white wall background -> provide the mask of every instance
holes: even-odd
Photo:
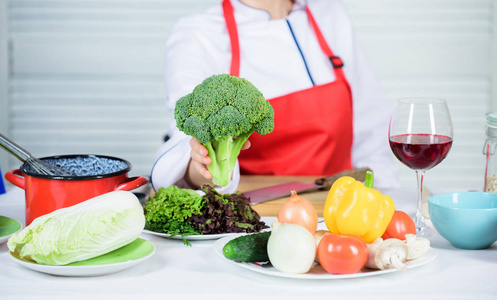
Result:
[[[132,175],[148,174],[154,161],[156,150],[162,141],[170,115],[166,113],[162,79],[164,42],[170,27],[182,15],[200,11],[221,0],[45,0],[0,0],[0,131],[38,156],[77,153],[91,153],[111,155],[129,160],[133,166]],[[497,6],[493,0],[345,0],[358,34],[378,74],[389,99],[394,103],[395,98],[418,95],[443,97],[448,100],[454,123],[454,145],[446,160],[427,174],[425,183],[430,187],[465,187],[482,188],[484,160],[481,150],[484,142],[485,113],[497,109],[497,59],[493,56],[497,49]],[[0,149],[0,166],[3,172],[18,167],[21,163]],[[411,171],[400,164],[402,186],[415,187],[415,178]]]

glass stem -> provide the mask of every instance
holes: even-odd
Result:
[[[417,196],[418,202],[417,210],[415,218],[415,224],[417,232],[423,231],[426,230],[425,219],[423,215],[423,186],[424,170],[419,170],[421,171],[415,170],[416,174],[418,187],[418,192]]]

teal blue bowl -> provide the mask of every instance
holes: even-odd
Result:
[[[497,194],[493,193],[475,192],[458,192],[435,195],[429,198],[428,202],[430,218],[435,228],[439,233],[443,237],[451,243],[454,247],[464,249],[484,249],[490,247],[497,239]]]

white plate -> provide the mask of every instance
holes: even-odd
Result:
[[[219,239],[223,237],[238,235],[240,233],[225,233],[221,234],[216,234],[196,235],[191,235],[185,236],[183,237],[187,240],[193,241],[198,240],[208,240]],[[173,235],[162,233],[160,233],[148,230],[143,230],[143,233],[145,233],[163,237],[173,239],[182,240],[182,239],[181,235]]]
[[[0,216],[0,244],[1,244],[5,242],[15,233],[21,230],[23,226],[22,227],[22,223],[14,219],[8,217],[2,216]]]
[[[184,237],[185,239],[190,241],[201,240],[210,240],[219,239],[225,237],[234,237],[244,233],[223,233],[221,234],[216,234],[194,235],[189,235]],[[150,234],[154,235],[173,239],[182,240],[182,239],[181,235],[175,235],[173,236],[169,234],[161,233],[148,230],[143,230],[144,233]],[[275,217],[261,217],[261,221],[265,222],[266,225],[270,227],[272,223],[272,221],[277,218]],[[263,231],[269,231],[270,229],[271,228],[267,228],[262,230]]]
[[[239,263],[228,259],[224,257],[222,250],[225,244],[235,237],[225,237],[215,242],[213,246],[214,247],[214,251],[224,259],[236,265],[253,271],[272,276],[281,277],[303,279],[313,279],[315,280],[356,278],[379,275],[395,272],[401,272],[395,269],[381,270],[376,270],[365,268],[354,274],[348,274],[338,275],[327,273],[321,266],[316,264],[308,273],[302,274],[294,274],[281,272],[270,266],[265,267],[255,263]],[[435,252],[431,247],[427,254],[417,259],[406,262],[408,269],[404,272],[408,272],[412,268],[418,267],[433,261],[437,257]]]
[[[36,271],[53,275],[78,277],[85,276],[96,276],[105,275],[121,271],[141,263],[152,256],[155,252],[155,246],[150,242],[142,238],[138,238],[129,244],[111,252],[95,258],[62,266],[54,266],[38,264],[35,262],[23,259],[11,252],[10,257],[16,262],[25,267]]]

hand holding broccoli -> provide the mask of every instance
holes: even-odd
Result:
[[[185,175],[186,180],[192,184],[192,186],[196,186],[199,187],[205,184],[212,184],[211,178],[211,174],[208,170],[208,166],[212,160],[208,155],[208,151],[206,147],[201,144],[195,137],[190,140],[191,152],[191,158],[189,166],[186,174]],[[250,148],[251,144],[247,139],[241,149],[242,151]]]
[[[272,107],[257,88],[245,79],[225,74],[211,76],[194,88],[193,92],[181,98],[177,101],[174,114],[178,129],[194,137],[207,148],[211,163],[207,166],[212,176],[212,182],[223,187],[229,183],[236,160],[244,143],[254,131],[262,135],[272,132],[274,128],[274,112]]]

